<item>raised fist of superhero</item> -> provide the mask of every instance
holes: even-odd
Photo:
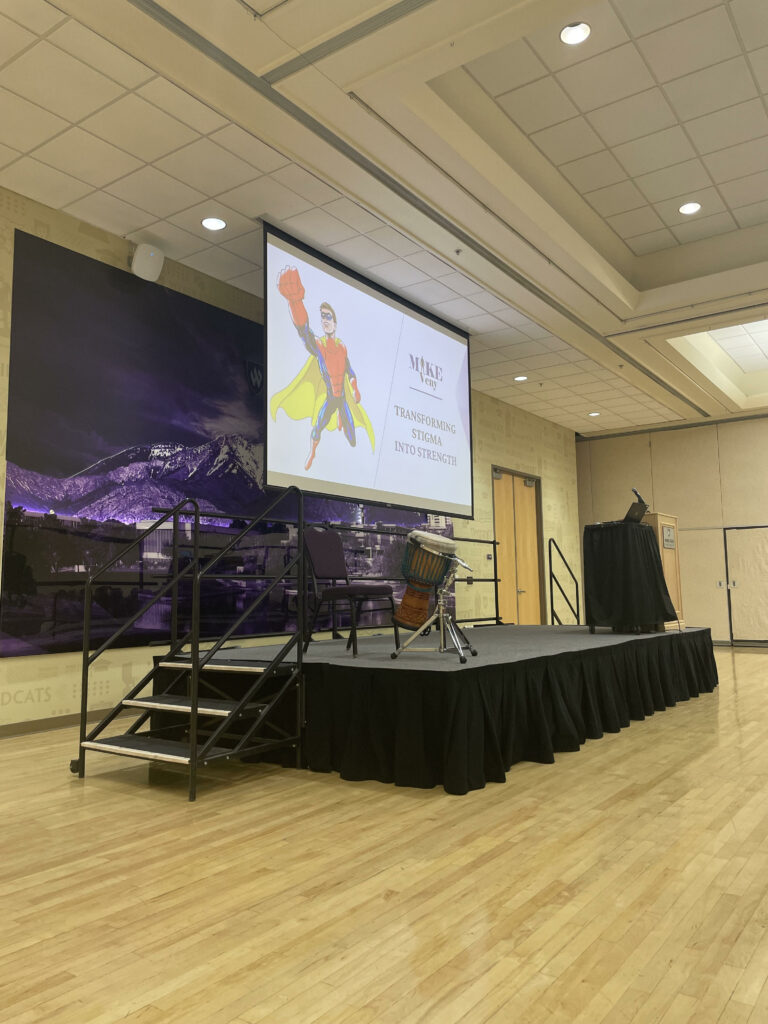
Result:
[[[303,327],[308,321],[308,316],[302,300],[305,294],[305,290],[298,271],[296,267],[285,267],[279,272],[277,282],[278,290],[288,301],[292,318],[296,327]]]

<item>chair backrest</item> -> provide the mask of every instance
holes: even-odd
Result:
[[[348,577],[342,539],[339,533],[329,528],[307,527],[304,533],[305,547],[310,561],[313,574],[315,578],[348,582]]]

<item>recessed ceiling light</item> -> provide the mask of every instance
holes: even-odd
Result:
[[[526,381],[529,377],[522,375],[518,376],[515,376],[514,379],[517,382],[521,382]]]
[[[701,204],[697,202],[689,202],[684,204],[679,208],[679,212],[685,215],[691,215],[697,213],[701,208]]]
[[[581,22],[579,23],[572,23],[565,26],[560,33],[560,39],[565,43],[569,45],[577,45],[585,41],[589,36],[591,32],[590,26],[585,23]]]
[[[217,217],[207,217],[202,220],[202,226],[211,231],[218,231],[223,229],[227,226],[224,220]]]
[[[591,417],[596,417],[600,415],[600,413],[595,411],[596,412],[590,412],[588,415]]]

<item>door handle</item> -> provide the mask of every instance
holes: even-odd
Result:
[[[518,594],[523,594],[527,592],[525,589],[522,589],[518,588],[517,591]]]

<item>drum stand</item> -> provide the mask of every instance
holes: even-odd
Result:
[[[413,643],[418,637],[432,626],[435,622],[439,622],[439,647],[417,647],[419,651],[436,651],[443,652],[449,649],[447,639],[451,642],[453,648],[458,654],[461,665],[467,662],[467,658],[464,652],[466,649],[474,657],[478,653],[471,645],[464,632],[454,620],[446,605],[446,601],[450,587],[454,581],[459,565],[468,566],[454,555],[451,559],[451,565],[437,592],[437,599],[434,613],[403,643],[390,656],[395,659]]]

